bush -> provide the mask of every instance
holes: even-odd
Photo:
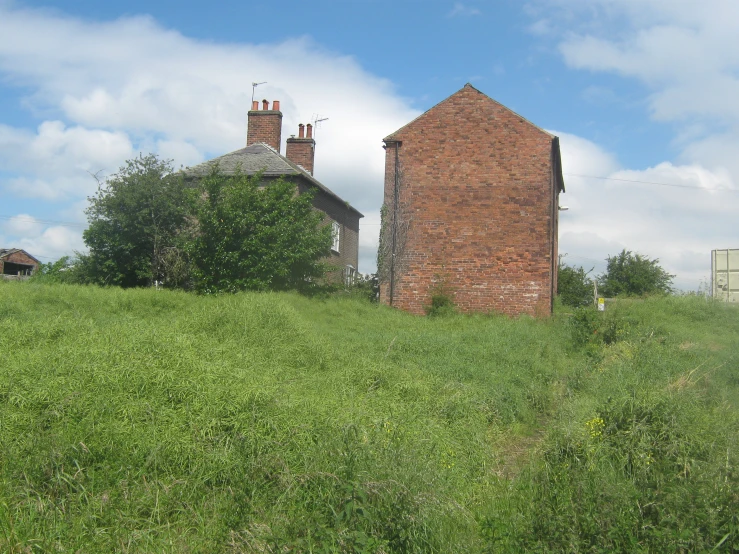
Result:
[[[265,187],[261,174],[251,176],[243,174],[225,175],[216,168],[200,181],[191,198],[191,213],[194,223],[186,242],[185,249],[190,258],[196,289],[204,293],[250,290],[314,290],[328,269],[323,260],[329,254],[332,241],[332,228],[323,222],[323,215],[312,206],[313,191],[297,194],[296,185],[283,179],[272,180]]]
[[[79,268],[76,261],[69,256],[64,256],[54,262],[50,262],[45,264],[40,264],[37,272],[33,275],[32,280],[37,282],[54,283],[74,283],[79,282],[80,278],[79,272]]]
[[[452,298],[450,295],[442,293],[432,294],[430,306],[429,304],[426,308],[426,315],[435,317],[450,315],[456,313],[456,307]]]
[[[623,295],[639,296],[653,294],[669,294],[672,290],[672,280],[674,275],[668,274],[658,263],[658,259],[653,260],[639,254],[635,254],[624,249],[620,254],[607,258],[607,271],[598,277],[599,292],[601,296],[612,297]]]
[[[558,271],[557,292],[563,304],[572,307],[582,307],[590,305],[593,301],[593,288],[592,281],[587,277],[588,273],[581,267],[569,266],[560,262],[558,266]]]
[[[352,284],[347,287],[346,290],[350,295],[369,300],[371,302],[375,303],[379,301],[379,282],[377,274],[365,274],[357,273]]]
[[[90,204],[86,210],[89,226],[82,234],[89,253],[79,255],[78,272],[85,282],[126,287],[150,286],[156,281],[170,281],[168,260],[172,249],[176,248],[178,235],[186,221],[186,208],[184,200],[184,189],[168,161],[162,161],[152,154],[128,160],[114,175],[99,184],[96,194],[88,198]]]

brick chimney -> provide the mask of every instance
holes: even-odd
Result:
[[[270,146],[279,153],[281,142],[282,114],[280,110],[280,102],[275,100],[270,111],[268,100],[262,100],[262,110],[259,110],[259,101],[252,101],[252,108],[248,113],[248,117],[247,146],[257,143],[264,143]]]
[[[299,123],[299,130],[297,139],[294,135],[287,139],[285,156],[292,162],[301,166],[309,173],[313,176],[314,165],[315,141],[312,136],[313,129],[311,124],[304,125]]]

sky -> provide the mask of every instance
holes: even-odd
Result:
[[[383,182],[383,138],[469,83],[539,126],[560,137],[566,192],[560,199],[560,250],[565,262],[601,274],[607,258],[625,249],[659,260],[681,290],[699,290],[709,281],[711,249],[739,248],[739,4],[734,0],[325,0],[285,0],[275,3],[224,0],[220,2],[115,0],[36,1],[0,0],[0,247],[22,248],[46,263],[84,249],[85,209],[99,182],[138,154],[156,153],[179,169],[244,147],[253,82],[267,82],[256,88],[255,99],[281,100],[284,139],[296,133],[298,124],[325,118],[316,128],[315,177],[365,214],[360,227],[360,272],[374,272]]]

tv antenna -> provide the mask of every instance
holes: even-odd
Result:
[[[328,117],[323,118],[318,114],[314,114],[313,120],[314,134],[314,138],[319,124],[329,119]]]
[[[268,82],[252,82],[252,96],[251,100],[253,104],[255,92],[256,87],[262,84],[266,84]]]

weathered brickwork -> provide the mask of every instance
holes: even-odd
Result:
[[[360,214],[354,210],[348,210],[347,205],[325,194],[317,194],[313,200],[313,204],[316,209],[326,214],[326,224],[335,221],[340,225],[339,244],[339,252],[333,251],[325,261],[330,264],[337,267],[338,273],[342,273],[347,265],[351,265],[354,269],[358,271],[358,243]],[[301,193],[309,189],[302,183],[299,188]]]
[[[0,275],[13,275],[34,273],[38,268],[39,262],[24,251],[11,249],[3,251],[4,255],[0,255]]]
[[[558,140],[474,88],[467,85],[386,139],[385,203],[389,221],[397,213],[395,259],[393,263],[391,247],[384,256],[383,267],[394,266],[392,281],[387,270],[381,284],[381,302],[421,315],[435,293],[449,294],[461,311],[541,315],[550,314],[556,283],[558,195],[562,186]],[[382,232],[385,243],[393,240],[387,224]],[[395,212],[396,183],[398,206]]]
[[[314,139],[310,137],[306,138],[302,136],[303,127],[301,124],[300,135],[298,138],[292,137],[287,139],[285,157],[294,163],[299,165],[313,176],[314,163],[315,143]]]
[[[273,101],[273,110],[269,110],[268,100],[263,100],[263,110],[258,110],[258,101],[253,101],[252,108],[248,113],[247,146],[257,143],[264,143],[268,145],[278,152],[280,152],[281,144],[282,114],[279,108],[279,101]]]

